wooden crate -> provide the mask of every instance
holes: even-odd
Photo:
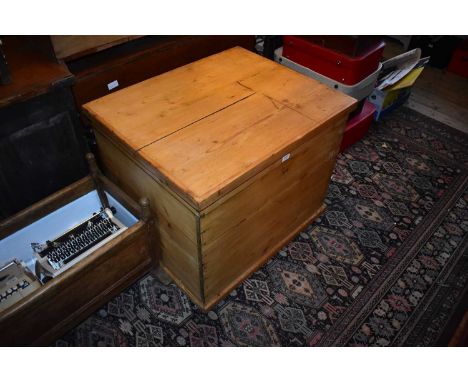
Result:
[[[141,217],[135,224],[60,275],[54,278],[26,297],[0,314],[0,346],[46,345],[75,326],[103,304],[134,282],[150,269],[156,263],[153,242],[153,224],[149,210],[145,213],[143,209],[106,178],[101,176],[100,179],[104,189],[135,216]],[[0,223],[0,240],[25,227],[93,190],[95,184],[89,175],[80,180]]]
[[[234,48],[145,81],[87,104],[83,107],[95,130],[102,165],[108,175],[133,196],[148,195],[157,218],[157,238],[161,253],[161,266],[201,308],[209,309],[276,252],[323,211],[323,202],[339,148],[346,120],[356,101],[315,81],[241,48]]]

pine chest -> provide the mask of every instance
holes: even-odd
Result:
[[[209,309],[275,253],[323,211],[323,202],[339,148],[347,117],[356,105],[355,100],[274,62],[237,47],[162,74],[84,105],[84,111],[95,131],[101,163],[106,173],[131,195],[149,197],[157,222],[157,241],[160,251],[160,265],[202,309]]]

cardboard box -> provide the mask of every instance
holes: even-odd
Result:
[[[403,104],[409,97],[411,92],[411,88],[403,88],[393,91],[384,91],[377,89],[369,96],[368,100],[375,106],[376,110],[374,118],[377,122],[381,117],[383,115]]]
[[[383,71],[384,77],[380,79],[378,84],[368,99],[376,107],[375,120],[377,121],[385,114],[403,104],[410,97],[411,89],[415,82],[422,72],[429,58],[420,59],[420,52],[418,48],[413,51],[407,52],[399,56],[393,58],[383,63]]]

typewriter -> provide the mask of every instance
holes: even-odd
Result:
[[[87,219],[81,222],[69,230],[57,237],[44,243],[30,243],[40,269],[43,270],[45,275],[52,278],[57,276],[117,236],[128,228],[114,216],[115,209],[111,208],[102,208],[100,212],[95,213]],[[36,267],[36,274],[38,273],[37,266]]]
[[[14,260],[0,268],[0,312],[6,309],[31,293],[38,289],[41,285],[35,276],[30,272],[18,260]]]

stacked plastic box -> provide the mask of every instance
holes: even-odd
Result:
[[[455,51],[449,64],[448,69],[449,71],[461,76],[468,78],[468,39],[466,39]]]
[[[283,47],[278,49],[275,53],[275,60],[284,65],[315,79],[329,86],[355,98],[360,101],[358,109],[350,116],[344,135],[341,150],[343,150],[363,137],[368,132],[376,108],[365,99],[373,92],[381,67],[380,61],[385,45],[381,39],[366,37],[362,40],[356,37],[348,36],[285,36],[283,40]]]

